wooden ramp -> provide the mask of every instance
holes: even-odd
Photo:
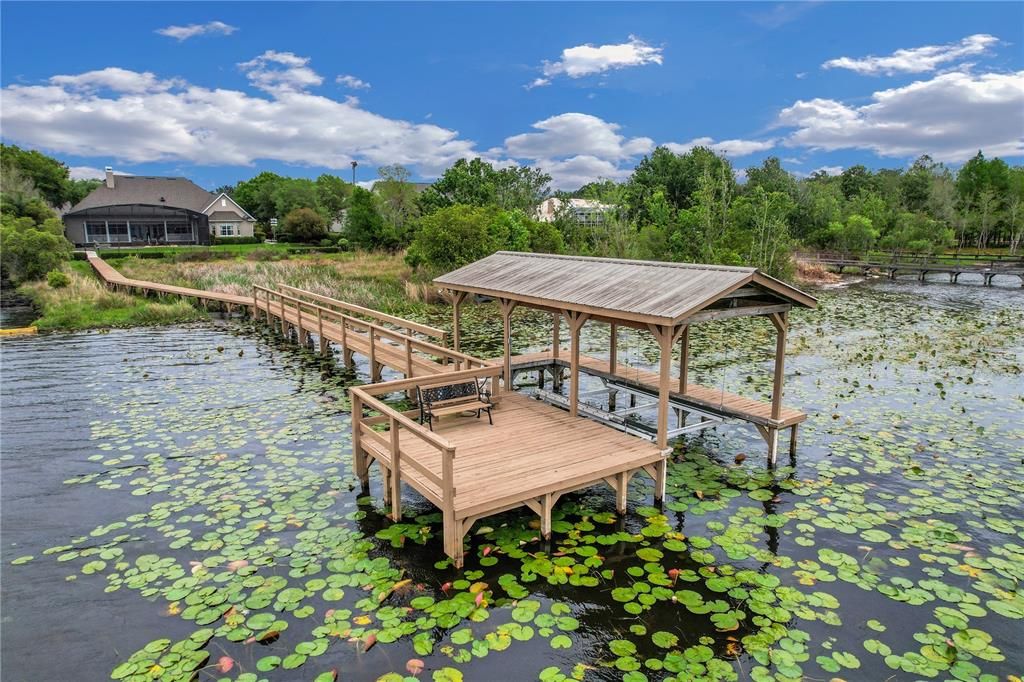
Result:
[[[594,421],[571,416],[567,411],[514,392],[499,392],[491,426],[486,419],[473,416],[448,416],[437,421],[433,432],[413,419],[415,413],[400,413],[375,397],[438,381],[438,377],[369,385],[350,389],[353,406],[353,448],[358,476],[368,482],[368,466],[375,461],[380,466],[384,481],[385,501],[390,503],[392,519],[401,519],[401,482],[408,484],[441,509],[444,518],[445,550],[459,568],[463,562],[463,539],[476,520],[522,506],[540,515],[542,536],[551,537],[551,510],[562,494],[599,484],[607,484],[616,492],[617,510],[624,514],[629,481],[639,471],[654,478],[656,500],[664,496],[668,452],[648,442],[616,431]],[[489,380],[495,388],[502,366],[456,372],[444,377],[445,381]],[[378,414],[364,417],[364,408],[371,408]]]

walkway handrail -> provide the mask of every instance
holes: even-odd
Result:
[[[486,365],[482,367],[412,378],[408,378],[359,386],[359,390],[370,396],[376,396],[413,389],[417,387],[459,383],[470,379],[487,378],[494,380],[502,375],[504,367],[500,365]]]
[[[366,331],[372,348],[378,337],[387,339],[405,347],[408,353],[415,351],[430,355],[441,357],[446,365],[450,363],[485,366],[483,361],[470,355],[427,341],[422,340],[362,319],[259,285],[253,285],[253,293],[258,307],[259,303],[259,292],[265,292],[263,297],[269,310],[271,298],[277,301],[289,301],[294,303],[294,309],[300,317],[304,306],[309,312],[316,312],[335,321],[361,332]]]
[[[443,345],[447,337],[447,332],[443,330],[371,309],[280,283],[278,283],[278,289],[293,292],[322,303],[337,307],[352,313],[374,318],[382,322],[386,322],[407,330],[410,332],[414,331],[432,337],[441,339]]]
[[[455,447],[452,443],[374,397],[363,387],[349,387],[354,424],[353,435],[353,449],[357,452],[363,447],[361,441],[365,439],[372,440],[389,454],[392,474],[390,483],[393,487],[393,494],[399,494],[402,466],[409,465],[439,488],[441,505],[444,510],[453,510],[456,491],[454,484],[454,472]],[[434,471],[401,448],[400,433],[403,429],[439,451],[442,463],[442,473],[439,477]],[[363,406],[371,408],[387,418],[388,427],[387,436],[372,429],[371,425],[364,423]]]

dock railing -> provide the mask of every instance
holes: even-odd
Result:
[[[386,323],[397,327],[408,335],[419,333],[431,338],[438,339],[443,346],[447,346],[447,332],[441,329],[377,311],[368,308],[279,283],[278,290],[322,305],[350,315],[358,315],[374,319],[377,324]]]
[[[414,358],[424,357],[445,367],[453,364],[455,371],[486,366],[482,360],[438,344],[420,339],[313,302],[266,287],[253,285],[253,294],[256,309],[279,318],[282,325],[293,324],[286,319],[286,315],[292,315],[296,326],[304,331],[315,331],[320,338],[324,338],[324,324],[329,323],[338,327],[338,338],[333,339],[348,348],[349,333],[355,333],[368,346],[365,352],[373,365],[377,363],[380,351],[388,348],[397,349],[404,355],[404,362],[395,364],[405,365],[392,368],[405,372],[407,378],[414,374]]]
[[[503,370],[503,366],[486,366],[454,372],[349,388],[353,422],[353,448],[358,476],[363,479],[368,462],[365,452],[380,454],[378,460],[387,471],[385,478],[386,494],[392,504],[392,519],[401,519],[400,494],[403,467],[409,466],[437,489],[437,494],[427,486],[417,486],[408,476],[404,479],[441,509],[445,516],[454,519],[456,489],[454,483],[455,444],[412,419],[413,413],[402,412],[382,401],[379,396],[399,392],[407,392],[423,386],[434,385],[444,382],[457,383],[470,380],[492,382],[492,393]],[[401,448],[401,435],[403,431],[423,441],[437,450],[440,454],[441,468],[440,474]],[[365,416],[364,409],[373,410],[377,415]],[[387,430],[377,430],[385,424]]]

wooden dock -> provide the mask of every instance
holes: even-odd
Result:
[[[541,536],[550,537],[552,508],[563,494],[604,483],[615,491],[617,511],[625,513],[629,480],[641,471],[655,480],[655,499],[662,499],[665,489],[668,452],[648,442],[616,431],[594,421],[571,416],[567,411],[513,392],[501,393],[497,381],[504,367],[496,366],[447,374],[443,381],[489,380],[500,396],[494,415],[494,425],[473,416],[446,417],[436,422],[433,432],[414,420],[415,413],[400,413],[380,400],[379,396],[431,383],[418,378],[351,388],[355,466],[360,479],[368,482],[368,467],[375,461],[382,470],[385,498],[394,520],[401,519],[401,482],[413,487],[442,511],[445,553],[461,568],[464,557],[464,538],[477,519],[525,506],[539,515]],[[377,414],[364,417],[364,409],[371,409]]]
[[[382,474],[384,497],[394,521],[401,519],[403,482],[442,511],[445,552],[459,568],[464,562],[464,536],[480,518],[525,506],[540,516],[540,534],[550,537],[552,509],[562,495],[597,484],[613,488],[618,512],[625,513],[629,481],[639,472],[653,478],[655,501],[664,498],[669,453],[667,417],[670,406],[752,422],[769,442],[772,462],[779,429],[796,427],[807,415],[781,405],[782,359],[790,300],[813,306],[813,299],[750,270],[691,268],[702,283],[708,271],[724,282],[711,302],[725,302],[722,308],[708,305],[666,325],[594,313],[593,320],[612,320],[611,361],[579,354],[579,330],[591,315],[554,307],[554,349],[558,348],[558,318],[566,317],[572,330],[567,360],[555,350],[511,357],[509,351],[513,301],[501,298],[505,351],[500,359],[482,360],[458,351],[458,307],[467,294],[455,296],[454,350],[443,330],[284,285],[273,288],[253,286],[252,296],[237,296],[129,279],[91,252],[88,261],[108,285],[242,306],[306,348],[316,344],[323,355],[339,347],[347,364],[358,354],[368,359],[372,383],[348,389],[352,407],[352,448],[354,469],[365,490],[369,485],[369,467],[376,462]],[[688,323],[753,314],[769,316],[778,331],[773,400],[770,404],[687,382],[686,368]],[[578,412],[578,386],[564,408],[512,391],[514,373],[533,369],[560,374],[568,366],[572,378],[582,372],[658,397],[657,443],[630,435]],[[417,389],[472,381],[487,389],[493,405],[493,425],[471,413],[435,419],[431,428],[419,422],[417,410],[401,411],[385,402],[386,396],[401,395],[416,399]],[[661,373],[619,365],[615,362],[616,324],[630,324],[654,332],[662,349]],[[672,343],[682,342],[681,375],[674,388],[669,373]],[[381,383],[384,367],[401,374],[403,378]]]

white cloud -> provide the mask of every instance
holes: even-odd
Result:
[[[261,75],[254,80],[268,88],[269,96],[226,89],[211,89],[177,81],[161,81],[151,74],[115,68],[72,76],[58,76],[41,85],[10,85],[0,91],[0,120],[5,138],[33,147],[75,156],[109,158],[128,163],[175,161],[196,164],[250,165],[260,160],[347,169],[352,158],[371,166],[398,163],[410,166],[421,176],[434,176],[459,159],[477,155],[474,142],[460,138],[459,132],[436,125],[393,119],[361,109],[352,101],[339,101],[284,85],[315,82],[309,78],[291,79]],[[252,61],[247,68],[263,75],[269,61],[293,69],[308,69],[306,59],[285,53],[272,53]]]
[[[369,83],[351,75],[340,75],[335,78],[337,83],[352,89],[368,89],[372,86]]]
[[[632,171],[632,165],[625,166],[589,155],[580,155],[561,160],[541,159],[536,160],[536,165],[542,169],[552,177],[552,183],[555,188],[561,189],[574,190],[588,183],[601,179],[622,180],[629,176]]]
[[[105,177],[105,170],[100,168],[85,166],[73,166],[69,168],[69,177],[74,180],[95,179],[101,179]]]
[[[942,65],[959,60],[965,57],[986,54],[990,48],[1000,41],[997,37],[987,34],[975,34],[966,37],[956,43],[941,45],[931,45],[897,50],[888,56],[870,56],[863,58],[842,57],[826,61],[821,67],[825,69],[841,68],[851,70],[863,75],[890,75],[898,73],[922,73],[936,70]]]
[[[667,143],[663,145],[671,151],[677,154],[684,154],[696,147],[707,147],[719,154],[731,157],[740,157],[755,153],[772,149],[778,144],[778,140],[774,139],[762,140],[751,140],[735,139],[716,142],[710,137],[700,137],[685,143]]]
[[[211,34],[212,35],[230,35],[239,29],[235,27],[220,21],[211,21],[203,24],[192,24],[184,26],[171,25],[164,28],[158,29],[155,32],[161,35],[174,38],[180,42],[196,36]]]
[[[565,75],[575,79],[612,70],[645,65],[663,63],[662,48],[650,45],[634,36],[630,36],[628,42],[596,46],[586,44],[564,49],[559,60],[553,62],[545,61],[541,69],[543,75],[525,87],[530,88],[548,85],[554,76]]]
[[[120,93],[132,94],[164,91],[182,83],[179,79],[173,79],[161,80],[154,74],[150,72],[137,72],[115,67],[109,67],[74,75],[57,75],[50,78],[49,83],[62,88],[85,91],[91,91],[105,89]]]
[[[273,50],[267,50],[261,55],[251,60],[239,63],[239,68],[243,71],[254,86],[271,93],[299,92],[320,85],[324,79],[308,66],[309,58],[298,56],[290,52],[280,52]]]
[[[849,149],[866,149],[887,157],[913,157],[927,153],[937,160],[960,161],[971,157],[980,149],[989,155],[1024,156],[1024,70],[1013,73],[974,74],[955,72],[938,75],[931,79],[873,93],[871,102],[860,106],[822,98],[798,101],[780,112],[776,125],[795,129],[786,140],[786,145],[826,150]]]
[[[506,138],[504,147],[511,157],[535,159],[588,155],[610,160],[617,160],[645,153],[653,149],[653,141],[646,137],[627,138],[617,132],[621,126],[603,120],[595,116],[581,113],[565,113],[536,122],[531,126],[540,132],[524,133]]]
[[[821,166],[809,172],[794,170],[790,171],[796,178],[807,178],[819,173],[823,173],[830,176],[837,176],[841,174],[845,167],[836,165],[838,166]]]

